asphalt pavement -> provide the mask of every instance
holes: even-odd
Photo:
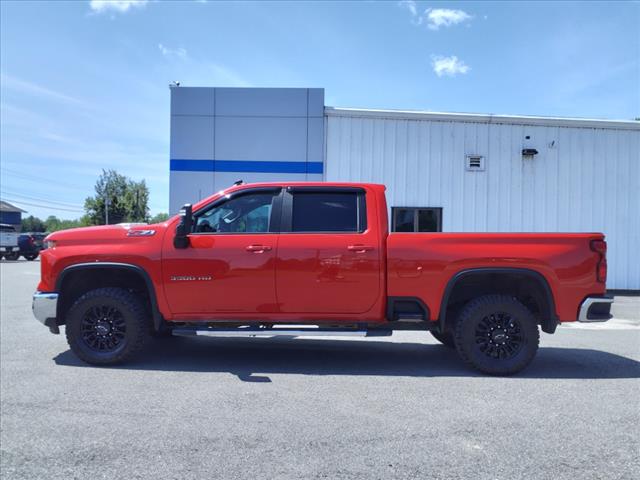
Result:
[[[454,352],[439,344],[427,333],[402,332],[389,338],[355,339],[251,339],[169,338],[153,341],[135,362],[116,368],[97,368],[82,363],[69,350],[63,335],[53,335],[32,317],[29,303],[39,277],[39,262],[1,262],[0,267],[0,476],[3,480],[20,479],[387,479],[640,479],[640,297],[617,297],[614,306],[615,319],[604,324],[561,326],[555,335],[542,334],[541,347],[532,365],[522,374],[508,378],[485,377],[464,366]]]

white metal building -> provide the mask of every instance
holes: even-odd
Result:
[[[196,201],[242,178],[246,181],[312,180],[376,182],[387,186],[392,231],[498,231],[551,232],[604,231],[609,245],[609,288],[640,290],[640,122],[354,109],[325,107],[323,89],[245,89],[172,87],[170,211],[176,212],[183,203]]]

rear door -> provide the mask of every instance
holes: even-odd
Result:
[[[288,187],[284,193],[281,229],[276,262],[276,297],[282,313],[295,314],[360,314],[369,311],[376,303],[380,294],[380,238],[374,228],[368,227],[375,224],[372,212],[367,213],[365,189],[352,187]]]

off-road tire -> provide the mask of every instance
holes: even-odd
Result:
[[[454,350],[455,346],[454,338],[452,333],[448,331],[443,333],[434,331],[430,331],[431,335],[443,345]]]
[[[16,253],[12,253],[6,254],[4,255],[6,259],[12,261],[16,261],[19,259],[20,255],[19,253],[15,252]]]
[[[461,311],[454,332],[454,339],[457,352],[464,361],[479,371],[492,375],[512,375],[526,368],[536,355],[539,343],[539,331],[536,320],[531,311],[515,298],[507,295],[485,295],[470,301]],[[499,341],[509,342],[499,345]],[[505,325],[504,330],[498,325]]]
[[[126,362],[141,350],[149,333],[149,326],[150,320],[139,297],[127,290],[116,288],[100,288],[88,292],[81,296],[72,306],[67,313],[65,333],[70,348],[81,360],[94,365],[113,365]],[[109,329],[120,336],[119,343],[110,349],[101,352],[102,343],[92,347],[90,343],[95,342],[96,334],[91,337],[92,325],[96,313],[106,312],[115,318],[116,326],[107,326],[103,329]],[[110,321],[101,321],[97,323],[106,324]],[[108,338],[104,341],[113,342],[112,338]]]

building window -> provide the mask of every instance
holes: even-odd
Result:
[[[433,208],[394,207],[392,209],[392,232],[442,232],[442,208],[437,207]]]

